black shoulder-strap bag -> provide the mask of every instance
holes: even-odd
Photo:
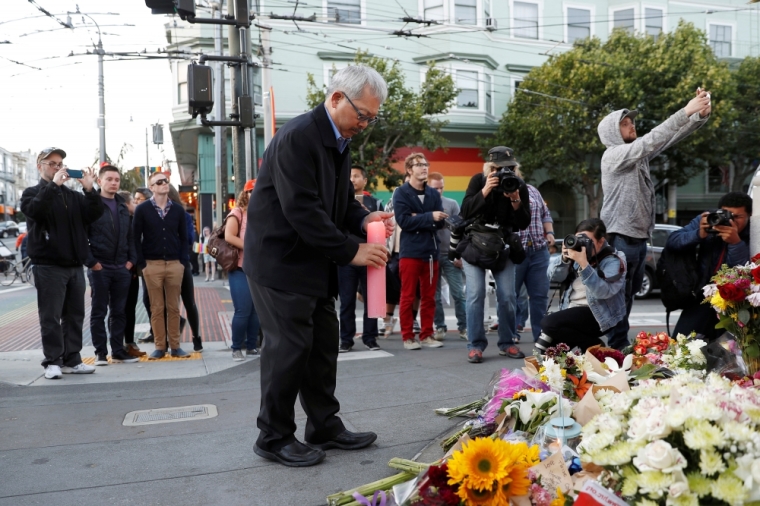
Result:
[[[493,271],[499,271],[504,269],[509,258],[509,248],[506,244],[502,233],[499,228],[492,227],[482,224],[479,220],[466,228],[464,237],[460,242],[457,248],[457,253],[465,260],[469,263],[485,269],[489,269]]]

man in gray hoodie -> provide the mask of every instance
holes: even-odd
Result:
[[[615,111],[606,116],[599,124],[598,131],[602,143],[607,147],[601,160],[601,180],[604,199],[600,217],[606,225],[610,244],[619,251],[624,252],[627,261],[626,290],[625,294],[627,310],[626,317],[608,333],[608,345],[620,350],[629,345],[628,336],[629,327],[628,318],[632,305],[633,297],[641,288],[648,240],[654,228],[655,218],[655,197],[654,186],[650,176],[649,161],[705,124],[711,111],[709,92],[698,90],[697,95],[688,104],[643,137],[637,138],[634,121],[638,111],[625,109]]]

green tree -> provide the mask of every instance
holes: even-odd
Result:
[[[733,99],[734,109],[736,116],[730,125],[724,125],[728,137],[722,145],[729,149],[724,149],[726,159],[732,163],[734,168],[734,177],[732,183],[732,191],[744,191],[743,185],[748,177],[757,169],[760,158],[760,98],[760,57],[747,57],[742,62],[737,70],[731,74],[736,93]]]
[[[600,180],[600,160],[605,148],[597,136],[597,125],[610,111],[623,108],[638,109],[637,128],[639,135],[644,135],[685,105],[699,86],[713,91],[713,117],[705,128],[667,151],[654,163],[653,170],[659,178],[668,177],[681,184],[718,157],[711,142],[717,137],[722,114],[731,109],[730,100],[721,100],[722,91],[731,86],[727,67],[717,61],[706,42],[704,33],[682,22],[674,32],[661,35],[657,40],[646,35],[632,36],[621,30],[615,31],[605,43],[595,38],[578,42],[570,51],[553,57],[527,75],[505,113],[493,138],[479,138],[479,145],[484,149],[501,144],[514,148],[528,179],[536,170],[545,169],[552,180],[573,187],[588,199],[590,216],[598,216],[602,195]]]
[[[410,146],[420,146],[432,150],[447,146],[447,141],[441,134],[441,130],[448,122],[434,117],[446,113],[458,94],[451,75],[429,63],[425,80],[418,91],[405,87],[404,71],[398,63],[360,52],[356,54],[355,63],[372,67],[382,75],[388,85],[388,96],[379,113],[380,121],[353,138],[351,145],[353,161],[366,167],[368,174],[368,190],[374,190],[381,180],[388,189],[398,186],[403,176],[391,166],[397,161],[395,154],[399,148]],[[313,74],[308,74],[307,103],[311,109],[325,100],[326,87],[317,87]]]

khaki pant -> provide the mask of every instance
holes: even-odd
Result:
[[[170,349],[180,349],[180,301],[181,285],[185,267],[177,260],[170,261],[158,260],[146,260],[146,266],[142,271],[149,294],[151,310],[151,326],[153,330],[155,341],[155,349],[165,351],[166,335],[166,329],[168,328]],[[164,321],[164,306],[165,304],[168,323]]]

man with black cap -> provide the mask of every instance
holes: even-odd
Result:
[[[94,367],[84,364],[80,355],[82,344],[82,329],[85,311],[84,295],[86,287],[83,270],[89,251],[86,227],[100,218],[104,209],[99,196],[93,190],[94,174],[86,169],[79,180],[85,193],[71,190],[63,184],[70,179],[66,167],[62,161],[67,155],[63,150],[52,147],[41,151],[36,161],[41,177],[39,184],[24,190],[21,200],[21,210],[27,218],[28,228],[28,254],[33,264],[44,358],[42,362],[46,379],[60,379],[62,374],[86,374],[94,372]]]
[[[644,136],[637,138],[634,120],[638,112],[634,110],[623,109],[612,112],[601,121],[598,127],[598,133],[602,142],[607,148],[602,157],[601,166],[601,180],[604,198],[600,216],[606,225],[610,245],[625,254],[627,264],[626,285],[626,317],[615,326],[608,335],[608,346],[621,350],[629,345],[628,334],[629,329],[628,316],[632,308],[633,296],[641,289],[648,240],[654,228],[655,218],[655,195],[648,162],[704,125],[711,111],[710,93],[699,89],[696,96],[687,105]]]
[[[515,262],[505,255],[504,244],[510,245],[510,253],[514,255],[518,249],[522,251],[520,239],[514,232],[527,228],[530,223],[530,202],[527,185],[510,170],[518,165],[511,148],[500,146],[490,150],[482,173],[472,176],[462,203],[460,215],[465,220],[474,219],[473,228],[462,240],[461,244],[452,237],[452,245],[462,256],[466,282],[468,345],[468,362],[480,363],[488,343],[484,327],[484,304],[486,292],[485,271],[490,268],[495,279],[497,300],[497,313],[500,324],[498,328],[498,346],[500,355],[512,358],[521,358],[525,356],[514,344],[514,337],[516,306],[515,279]],[[493,263],[479,258],[478,249],[471,244],[476,233],[482,238],[493,237],[501,247]]]

